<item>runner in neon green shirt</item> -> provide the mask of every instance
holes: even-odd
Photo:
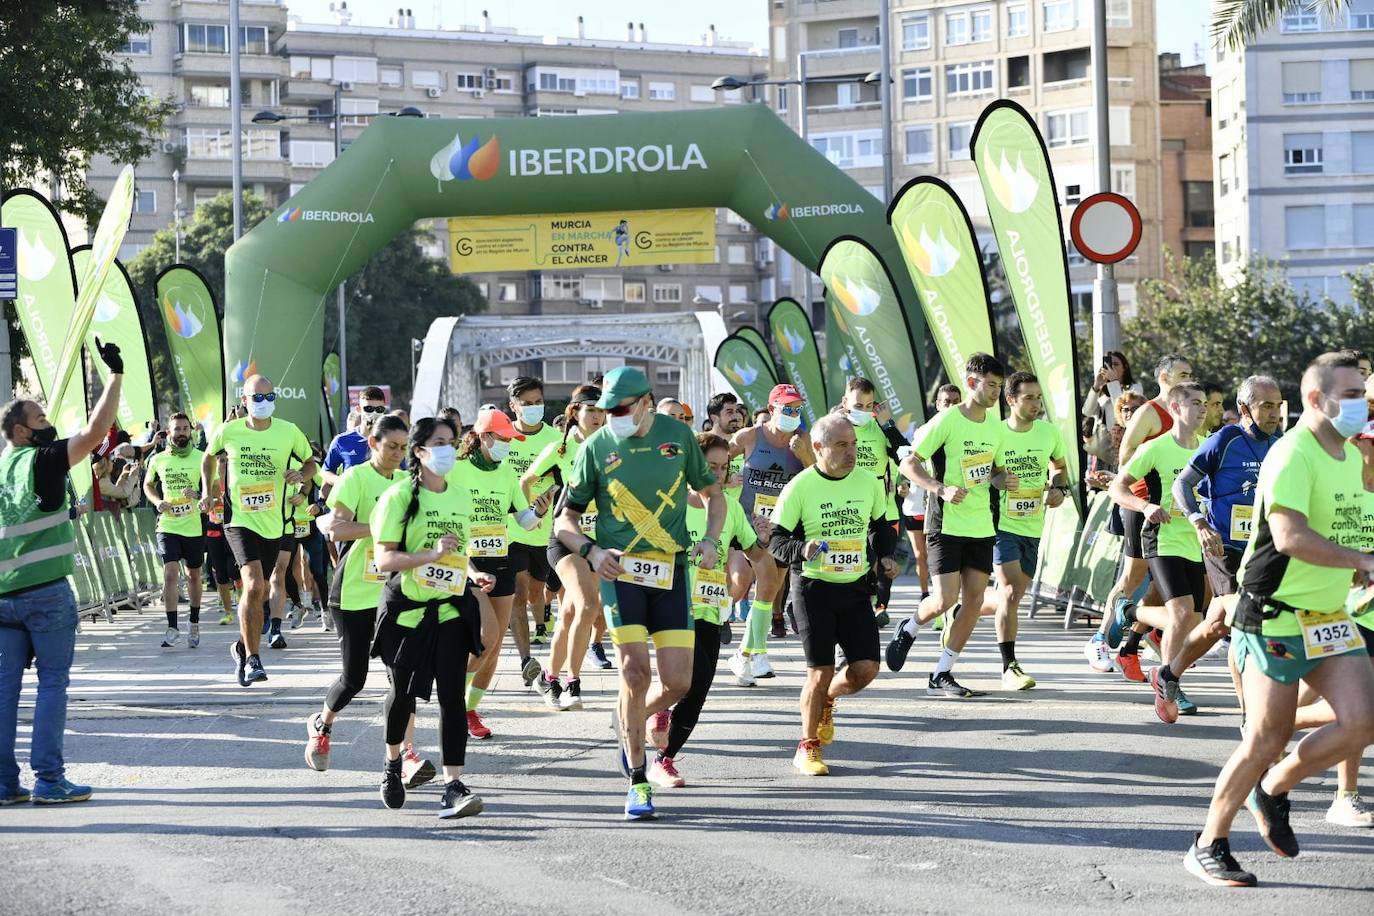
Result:
[[[168,449],[158,453],[149,460],[143,486],[149,502],[157,512],[157,547],[163,566],[163,601],[168,623],[161,646],[168,649],[179,640],[178,618],[179,606],[179,565],[185,563],[188,581],[189,621],[188,647],[197,648],[200,642],[199,615],[202,596],[202,569],[205,553],[202,518],[199,505],[201,468],[205,453],[191,445],[191,425],[187,414],[177,412],[169,420]]]
[[[525,499],[541,520],[537,528],[526,530],[512,520],[508,524],[511,562],[517,575],[513,604],[511,631],[521,658],[522,675],[528,687],[537,677],[542,667],[532,658],[531,643],[542,644],[547,640],[547,626],[552,612],[545,600],[545,592],[552,572],[546,553],[552,530],[553,479],[546,476],[524,488]],[[545,405],[542,379],[520,376],[507,385],[508,407],[516,428],[525,438],[514,441],[506,459],[518,481],[523,478],[536,457],[548,446],[561,438],[561,432],[545,421]],[[531,618],[534,622],[533,636],[530,629]]]

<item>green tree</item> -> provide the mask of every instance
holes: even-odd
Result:
[[[0,181],[6,189],[48,178],[55,179],[64,190],[58,205],[95,223],[104,204],[85,182],[85,171],[91,159],[99,154],[117,162],[136,163],[150,156],[173,107],[170,101],[143,96],[139,79],[126,60],[115,56],[132,35],[145,31],[149,25],[139,15],[139,0],[14,0],[0,4],[0,154]]]
[[[1212,36],[1217,42],[1231,50],[1238,50],[1271,28],[1282,14],[1291,10],[1315,11],[1327,19],[1336,19],[1349,4],[1347,0],[1221,0],[1215,8],[1212,26]]]

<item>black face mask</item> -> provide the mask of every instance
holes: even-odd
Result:
[[[52,445],[57,439],[57,431],[55,427],[51,426],[41,429],[30,429],[31,435],[31,441],[34,446],[43,447]]]

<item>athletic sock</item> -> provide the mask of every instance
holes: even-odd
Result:
[[[178,611],[174,610],[166,610],[167,625],[169,628],[176,629],[178,625]]]
[[[200,608],[196,606],[189,606],[189,620],[191,624],[198,624],[199,622]]]
[[[385,760],[385,769],[390,772],[399,773],[402,769],[403,755],[393,760],[389,759]]]
[[[959,653],[948,648],[944,648],[935,670],[935,674],[937,677],[941,674],[950,673],[958,657]]]
[[[1015,649],[1015,641],[1006,641],[997,643],[1002,661],[1002,670],[1005,672],[1010,666],[1016,662]]]
[[[1179,680],[1178,676],[1174,674],[1168,664],[1165,664],[1160,667],[1159,674],[1159,678],[1164,681],[1169,681],[1178,682]]]
[[[1144,634],[1137,632],[1132,629],[1128,633],[1119,650],[1118,655],[1138,655],[1139,645]]]
[[[478,688],[470,684],[467,689],[466,698],[466,709],[470,712],[475,710],[480,703],[486,692],[486,688]]]
[[[761,654],[766,653],[768,629],[772,621],[773,611],[772,603],[755,600],[750,607],[747,622],[747,631],[745,640],[740,650],[744,654]]]
[[[646,767],[642,765],[631,769],[630,780],[632,785],[647,782],[646,771]]]
[[[902,625],[902,630],[908,635],[914,637],[919,633],[920,625],[914,615],[905,620]]]
[[[1133,603],[1127,603],[1123,608],[1123,617],[1128,623],[1134,625],[1137,621],[1137,606]]]

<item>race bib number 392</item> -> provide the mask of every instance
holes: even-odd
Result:
[[[462,595],[465,589],[468,567],[468,557],[460,554],[447,554],[438,560],[426,563],[412,571],[416,584],[424,588],[450,595]]]

